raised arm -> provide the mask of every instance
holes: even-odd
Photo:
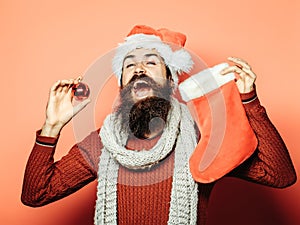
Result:
[[[72,193],[96,178],[97,162],[100,154],[101,144],[98,132],[91,133],[88,137],[78,144],[73,146],[69,153],[59,161],[55,162],[53,157],[55,152],[56,144],[59,138],[59,134],[62,128],[81,110],[88,104],[89,100],[84,101],[73,107],[72,101],[73,95],[72,90],[73,86],[79,82],[79,79],[62,80],[57,82],[51,87],[46,112],[46,118],[42,130],[38,131],[36,135],[36,140],[26,166],[24,177],[22,193],[21,199],[24,204],[35,207],[44,205],[64,197]]]
[[[249,122],[256,135],[258,141],[258,145],[256,150],[252,156],[237,168],[230,173],[230,175],[269,186],[281,188],[289,186],[296,182],[296,174],[292,162],[285,144],[283,140],[275,127],[272,123],[267,115],[265,108],[261,106],[260,102],[257,96],[254,83],[256,78],[256,76],[249,65],[243,60],[236,58],[230,57],[229,60],[236,64],[224,70],[223,74],[234,72],[238,75],[236,83],[240,93]]]

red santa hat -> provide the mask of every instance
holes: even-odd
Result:
[[[190,54],[183,47],[186,41],[186,37],[183,33],[176,32],[163,28],[156,30],[148,26],[142,25],[137,25],[131,30],[125,39],[125,42],[119,44],[117,48],[115,57],[114,57],[112,65],[114,74],[118,77],[119,86],[121,78],[123,61],[126,55],[130,52],[138,48],[155,49],[160,55],[164,60],[166,66],[170,69],[175,86],[177,86],[178,82],[178,76],[182,73],[188,73],[192,68],[194,63]]]

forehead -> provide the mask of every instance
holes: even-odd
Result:
[[[130,52],[125,56],[124,61],[128,59],[141,59],[147,57],[159,57],[157,58],[161,59],[161,57],[159,53],[158,54],[157,50],[153,49],[149,49],[139,48],[140,49],[136,49]]]

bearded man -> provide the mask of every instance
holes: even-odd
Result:
[[[176,99],[174,93],[178,86],[178,75],[183,72],[188,73],[193,65],[192,57],[184,49],[174,50],[169,46],[171,42],[184,46],[185,35],[164,29],[156,30],[146,26],[135,26],[124,43],[120,45],[113,62],[113,67],[120,86],[120,103],[112,114],[108,115],[100,129],[93,132],[81,142],[75,145],[61,160],[54,162],[53,157],[61,129],[79,112],[88,104],[88,99],[75,106],[72,105],[72,87],[78,83],[81,78],[57,81],[51,88],[46,113],[46,120],[41,130],[37,131],[36,142],[33,148],[26,167],[22,193],[22,202],[29,206],[36,207],[45,205],[69,195],[96,179],[98,180],[97,197],[94,220],[96,224],[206,224],[208,202],[209,196],[217,180],[224,176],[232,176],[269,186],[281,188],[291,185],[296,181],[295,171],[284,142],[267,116],[257,97],[254,84],[256,77],[247,63],[237,58],[230,58],[235,66],[218,68],[217,77],[229,78],[237,83],[236,90],[239,99],[228,106],[240,111],[241,117],[235,112],[229,112],[228,118],[235,115],[247,122],[237,121],[245,126],[225,130],[224,139],[221,145],[213,145],[219,151],[211,151],[207,140],[206,128],[205,122],[197,117],[195,122],[187,106]],[[204,110],[201,101],[193,101],[199,98],[198,91],[193,89],[192,80],[202,81],[197,74],[181,84],[180,89],[183,100],[192,101],[198,111]],[[242,138],[231,139],[229,135],[235,132],[242,133]],[[227,82],[220,78],[222,87]],[[237,95],[229,95],[228,102],[233,101],[231,97]],[[210,158],[203,163],[200,158]],[[229,137],[230,143],[225,142]],[[234,77],[233,72],[239,75]]]

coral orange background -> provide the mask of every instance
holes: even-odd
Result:
[[[35,131],[42,126],[49,87],[58,79],[74,77],[84,72],[95,59],[115,47],[135,24],[146,24],[157,28],[166,27],[183,32],[188,36],[186,47],[194,51],[210,66],[225,60],[228,55],[238,56],[247,60],[259,77],[256,82],[259,96],[263,105],[267,107],[268,114],[285,140],[296,168],[299,171],[300,155],[299,151],[300,115],[299,93],[300,73],[299,65],[300,53],[300,2],[296,0],[278,1],[240,0],[210,1],[188,0],[168,1],[154,0],[145,2],[136,0],[120,1],[115,0],[109,1],[45,1],[30,0],[26,1],[2,0],[0,4],[0,57],[2,83],[1,88],[2,98],[1,117],[1,156],[0,160],[1,172],[1,210],[0,223],[10,225],[28,224],[33,225],[72,225],[93,224],[94,203],[96,186],[94,182],[71,196],[47,206],[39,208],[29,208],[20,202],[21,187],[25,165],[35,139]],[[211,198],[209,216],[209,225],[225,224],[264,225],[270,224],[281,225],[300,225],[300,186],[298,181],[293,187],[281,190],[266,187],[235,179],[223,179],[216,187]],[[62,132],[55,158],[59,159],[75,141],[71,122]],[[109,111],[103,106],[101,115]]]

